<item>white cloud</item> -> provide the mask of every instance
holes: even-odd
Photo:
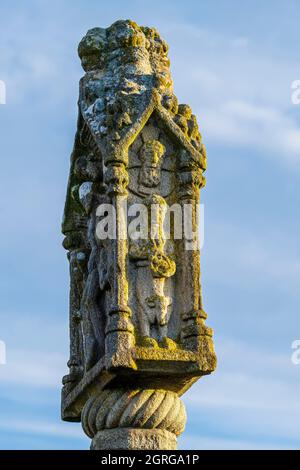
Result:
[[[171,50],[172,66],[177,94],[181,101],[193,103],[193,111],[197,114],[204,140],[208,143],[250,149],[276,161],[291,169],[300,168],[300,107],[298,119],[290,114],[297,108],[291,104],[291,83],[300,75],[297,64],[277,55],[275,50],[271,52],[250,43],[247,37],[226,36],[215,31],[206,30],[185,24],[173,24],[166,31],[171,40]]]
[[[240,408],[257,411],[258,415],[260,411],[283,413],[292,411],[300,415],[300,404],[296,384],[298,369],[291,361],[292,350],[287,348],[286,355],[276,353],[272,350],[264,349],[260,346],[255,347],[232,339],[223,338],[217,344],[217,351],[220,361],[217,371],[209,378],[203,378],[197,385],[199,389],[191,388],[186,397],[186,402],[189,406],[197,408],[210,407],[221,409],[231,408],[236,409]],[[204,387],[206,393],[198,393]],[[283,396],[289,400],[282,400]]]
[[[43,314],[35,314],[29,315],[24,312],[20,313],[13,312],[7,313],[0,313],[1,325],[1,340],[5,342],[6,346],[6,364],[0,367],[0,380],[3,385],[10,385],[14,387],[23,385],[39,388],[60,388],[62,376],[67,373],[68,347],[68,316],[67,312],[60,320],[54,316]]]
[[[218,348],[220,363],[218,369],[212,376],[204,377],[183,396],[191,423],[181,441],[181,448],[221,448],[243,449],[286,448],[299,448],[298,441],[299,432],[298,425],[300,417],[300,406],[298,394],[298,369],[291,364],[289,353],[285,356],[224,338],[222,343]],[[204,416],[211,425],[213,430],[217,425],[218,429],[217,437],[210,428],[204,437],[203,430],[197,428],[196,423]],[[210,433],[214,436],[209,437]]]
[[[59,354],[54,352],[45,353],[45,352],[20,349],[12,349],[7,352],[7,361],[6,365],[0,367],[1,384],[24,385],[41,388],[45,387],[49,388],[59,388],[61,383],[62,376],[65,375],[67,370],[66,363],[67,358],[63,354]]]
[[[296,383],[287,382],[285,384],[280,377],[280,380],[259,378],[254,372],[252,375],[247,375],[247,364],[239,372],[231,373],[221,373],[216,372],[217,376],[208,380],[208,384],[203,384],[204,379],[198,384],[198,390],[192,389],[183,399],[190,409],[197,410],[210,408],[216,410],[239,410],[255,413],[257,417],[258,422],[262,417],[261,413],[268,414],[277,414],[277,416],[289,415],[295,417],[300,417],[300,406]],[[283,397],[288,397],[288,400],[283,400]],[[200,395],[199,391],[201,390],[200,385],[203,387]],[[223,362],[225,357],[220,356]],[[295,379],[297,372],[296,367],[295,370]],[[233,356],[230,360],[234,360]]]
[[[59,437],[66,438],[83,439],[84,435],[83,431],[80,424],[76,423],[61,423],[42,421],[31,420],[7,419],[2,419],[0,423],[0,429],[7,431],[13,431],[17,433],[32,434],[37,434],[42,435]]]
[[[300,267],[300,260],[297,248],[293,248],[293,235],[281,229],[280,214],[277,224],[267,227],[258,226],[256,231],[254,226],[252,231],[233,224],[210,221],[205,230],[205,241],[203,253],[203,258],[205,269],[205,275],[225,285],[240,287],[268,287],[276,285],[276,289],[285,293],[298,295],[299,289]]]
[[[218,104],[211,108],[202,109],[201,114],[205,117],[203,123],[203,130],[209,140],[218,144],[223,144],[234,146],[246,147],[253,152],[258,150],[272,159],[275,155],[278,160],[292,168],[300,168],[300,128],[295,120],[289,117],[283,112],[278,109],[271,107],[256,105],[246,101],[230,101]]]

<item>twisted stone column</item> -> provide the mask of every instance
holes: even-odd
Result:
[[[91,449],[96,450],[107,449],[111,450],[116,449],[120,450],[125,449],[141,450],[146,449],[160,450],[177,449],[177,437],[184,431],[186,420],[185,406],[176,393],[170,391],[149,389],[142,390],[108,389],[102,391],[99,395],[88,400],[83,408],[81,420],[84,431],[92,440]]]

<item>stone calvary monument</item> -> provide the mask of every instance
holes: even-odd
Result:
[[[163,225],[167,207],[192,207],[189,222],[197,235],[197,209],[200,189],[204,184],[203,172],[206,167],[206,156],[195,116],[189,106],[177,102],[169,69],[168,46],[154,28],[140,27],[131,20],[116,22],[107,29],[97,28],[89,30],[79,45],[78,51],[85,73],[80,82],[78,126],[73,150],[62,229],[65,236],[63,246],[67,250],[70,267],[70,343],[69,374],[63,378],[62,401],[62,420],[81,421],[84,431],[92,440],[91,449],[176,449],[178,436],[183,432],[186,421],[185,407],[180,397],[200,377],[211,373],[216,366],[211,329],[205,325],[206,314],[202,307],[199,248],[191,249],[190,242],[184,230],[181,237],[165,237]],[[130,210],[136,204],[142,206],[155,217],[155,230],[144,231],[143,237],[130,237]],[[113,209],[116,229],[106,237],[99,237],[97,230],[109,212],[109,206]]]

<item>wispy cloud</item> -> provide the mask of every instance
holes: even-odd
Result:
[[[266,288],[276,285],[278,290],[290,294],[298,295],[299,289],[300,267],[300,257],[294,241],[294,235],[286,232],[284,228],[280,226],[280,216],[277,225],[262,227],[247,228],[228,223],[211,220],[206,224],[205,242],[203,257],[207,276],[223,284],[238,287],[242,286]]]
[[[197,416],[200,424],[204,422],[211,424],[204,439],[203,433],[199,428],[200,437],[199,442],[202,448],[283,448],[288,447],[295,448],[299,447],[298,439],[299,433],[297,424],[300,418],[300,407],[298,395],[298,371],[291,363],[289,354],[282,355],[224,338],[218,349],[220,360],[219,368],[213,376],[205,377],[192,387],[183,398],[188,410],[188,415],[192,421],[191,428],[196,433]],[[213,429],[217,434],[207,439]],[[191,441],[187,437],[184,441],[190,447]],[[189,431],[191,439],[194,434]]]
[[[7,364],[0,367],[0,376],[2,384],[21,385],[27,385],[41,388],[45,387],[58,388],[60,385],[62,376],[66,373],[66,356],[54,352],[50,353],[44,353],[40,351],[24,350],[13,349],[8,351]]]
[[[24,312],[18,313],[14,312],[6,313],[0,313],[1,327],[1,338],[6,344],[6,365],[0,366],[0,379],[2,384],[6,386],[10,384],[13,387],[21,385],[42,388],[60,388],[62,375],[67,371],[66,363],[68,359],[68,337],[67,314],[61,319],[56,318],[52,315],[38,314],[29,314]]]
[[[291,82],[298,77],[298,68],[294,61],[288,61],[282,56],[276,57],[276,52],[271,56],[269,51],[263,49],[259,50],[247,37],[232,36],[182,23],[174,26],[168,31],[172,39],[172,45],[176,52],[173,63],[174,72],[180,99],[194,102],[194,109],[199,119],[201,129],[207,142],[239,148],[247,148],[260,153],[270,159],[275,158],[277,163],[292,169],[300,167],[300,109],[298,118],[292,115],[295,108],[291,103]],[[187,62],[191,65],[188,76],[185,72]],[[176,38],[180,36],[180,43]]]
[[[33,434],[39,434],[48,436],[52,436],[65,438],[67,437],[82,440],[83,436],[83,432],[81,427],[78,423],[74,424],[70,424],[53,422],[30,420],[23,420],[10,419],[4,420],[2,419],[0,423],[0,429],[7,431],[13,431],[18,433]]]
[[[252,151],[259,151],[268,158],[272,159],[275,155],[278,163],[286,165],[291,168],[300,169],[300,128],[296,120],[292,118],[285,112],[277,108],[264,106],[245,101],[229,101],[216,104],[214,108],[201,109],[201,113],[205,118],[203,125],[203,129],[208,139],[224,145],[245,147]]]

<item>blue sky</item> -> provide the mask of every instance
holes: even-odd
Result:
[[[89,28],[97,26],[107,27],[117,19],[130,18],[142,25],[156,26],[170,47],[171,67],[178,101],[190,104],[197,116],[208,153],[207,185],[201,196],[205,207],[205,240],[202,256],[202,276],[205,307],[209,315],[208,324],[214,328],[219,365],[216,373],[199,381],[184,397],[188,415],[187,429],[178,442],[182,449],[221,449],[299,448],[299,422],[300,418],[299,381],[300,367],[291,363],[291,342],[300,338],[299,306],[300,296],[299,210],[300,156],[300,107],[291,103],[291,82],[300,78],[299,56],[300,46],[299,22],[300,6],[298,1],[257,0],[141,1],[28,0],[12,2],[1,0],[0,59],[0,79],[5,81],[7,89],[7,105],[0,105],[1,159],[0,211],[1,215],[0,337],[7,345],[7,364],[0,366],[0,449],[86,449],[89,444],[79,425],[60,421],[60,383],[68,356],[68,267],[65,253],[61,246],[60,226],[77,115],[78,80],[83,74],[76,51],[78,42]]]

